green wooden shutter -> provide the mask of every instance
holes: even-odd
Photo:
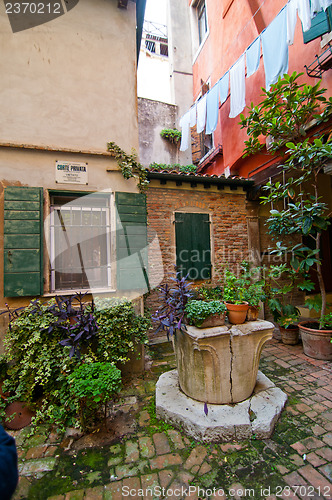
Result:
[[[116,194],[117,222],[117,236],[116,240],[117,250],[117,289],[124,290],[150,289],[147,271],[148,267],[147,226],[147,219],[146,196],[142,194],[118,192]]]
[[[189,279],[196,280],[209,279],[211,276],[211,257],[210,234],[210,223],[208,214],[188,213],[176,212],[175,217],[176,255],[176,263],[178,268],[181,272],[182,276],[189,274]]]
[[[4,296],[7,297],[41,295],[43,292],[43,250],[42,246],[43,202],[43,192],[42,188],[23,187],[7,187],[4,192]]]
[[[303,33],[303,39],[305,44],[313,40],[322,35],[331,31],[332,22],[332,10],[329,6],[326,11],[322,11],[317,14],[311,21],[311,28],[307,31]]]

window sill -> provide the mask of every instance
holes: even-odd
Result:
[[[56,296],[57,295],[61,295],[65,296],[74,295],[77,293],[89,294],[104,293],[116,293],[117,289],[107,288],[104,288],[100,289],[86,289],[64,290],[57,290],[53,292],[45,293],[41,296],[48,298],[51,298]]]

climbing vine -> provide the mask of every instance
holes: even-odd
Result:
[[[108,151],[115,157],[118,164],[121,170],[122,174],[125,179],[134,178],[138,179],[138,187],[140,192],[144,192],[147,188],[149,181],[147,177],[147,169],[142,165],[138,161],[136,152],[133,149],[131,154],[129,155],[113,142],[109,142],[107,146]]]

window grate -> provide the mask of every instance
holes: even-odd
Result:
[[[93,200],[89,200],[90,206],[80,204],[78,199],[63,205],[55,204],[51,206],[50,228],[51,236],[51,291],[62,290],[109,288],[111,267],[110,250],[110,210],[105,198],[103,202],[104,206],[94,206]]]

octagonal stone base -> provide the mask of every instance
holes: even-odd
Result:
[[[269,438],[273,432],[274,427],[287,400],[287,395],[273,384],[262,372],[258,371],[256,384],[252,396],[246,400],[232,405],[225,405],[208,404],[208,415],[204,411],[204,403],[192,399],[184,394],[179,387],[177,370],[172,370],[161,375],[156,386],[156,413],[158,417],[180,428],[189,436],[203,442],[225,442],[235,440],[239,441],[247,439],[254,435],[259,439]]]

